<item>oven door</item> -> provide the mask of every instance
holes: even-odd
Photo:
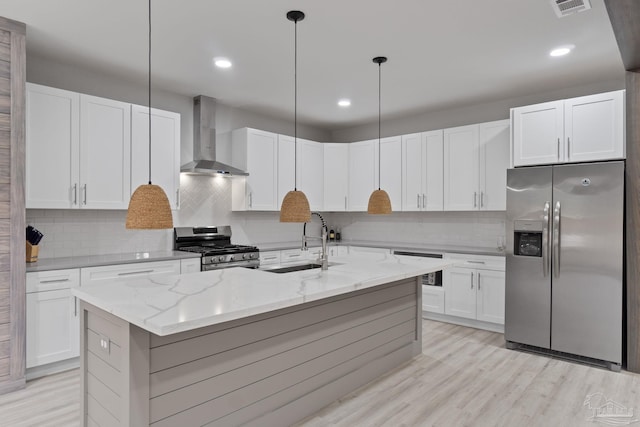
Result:
[[[222,269],[227,268],[237,267],[254,268],[259,268],[259,259],[253,259],[251,260],[242,260],[230,262],[226,262],[213,264],[202,264],[202,271],[206,271]]]
[[[442,270],[434,272],[425,274],[422,277],[422,285],[429,286],[442,286]],[[435,258],[442,259],[443,255],[439,253],[434,253],[420,252],[400,250],[394,250],[394,254],[397,255],[412,256],[430,258]]]

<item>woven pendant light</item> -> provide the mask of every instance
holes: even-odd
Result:
[[[379,166],[378,164],[379,172],[379,186],[377,190],[373,191],[369,199],[367,211],[370,214],[388,214],[392,213],[392,209],[390,199],[388,193],[380,188],[381,172],[380,148],[381,132],[381,64],[387,61],[387,57],[373,57],[373,62],[378,64],[379,68],[379,103],[378,126],[379,142],[378,146],[379,150]]]
[[[304,192],[297,190],[297,22],[303,20],[305,16],[303,12],[299,11],[289,11],[287,14],[287,19],[294,22],[294,154],[294,190],[288,192],[283,200],[280,212],[280,222],[307,222],[311,221],[311,213],[308,200]]]
[[[148,55],[149,67],[148,80],[149,136],[149,180],[148,184],[140,185],[135,191],[130,200],[127,213],[126,224],[126,229],[162,229],[173,228],[172,214],[168,198],[163,190],[160,186],[152,184],[151,179],[151,68],[151,0],[149,0],[148,5],[149,31]]]

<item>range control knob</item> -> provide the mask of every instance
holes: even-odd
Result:
[[[233,255],[229,255],[228,261],[230,261],[228,262],[234,261],[234,257]]]
[[[256,254],[254,253],[250,253],[249,256],[251,258],[256,258]]]

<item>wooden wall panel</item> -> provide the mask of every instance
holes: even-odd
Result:
[[[10,184],[10,150],[7,148],[0,148],[0,184]],[[1,103],[1,97],[0,100]]]

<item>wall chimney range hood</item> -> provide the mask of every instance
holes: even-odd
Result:
[[[216,106],[216,99],[207,96],[199,95],[194,98],[194,131],[193,156],[194,160],[182,166],[180,172],[192,174],[205,175],[242,176],[248,176],[249,174],[239,169],[225,164],[216,160],[216,132],[215,128]]]

